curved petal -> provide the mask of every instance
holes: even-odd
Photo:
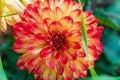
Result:
[[[49,19],[54,20],[55,17],[53,16],[55,16],[53,11],[49,8],[45,7],[42,11],[41,15],[42,15],[43,20],[46,18],[51,18]]]
[[[39,75],[44,73],[44,72],[47,68],[47,67],[44,61],[42,61],[44,60],[40,61],[38,65],[36,65],[34,71],[32,71],[36,74],[40,74]],[[41,66],[41,64],[42,64],[42,65]]]
[[[52,55],[50,58],[46,60],[46,63],[49,68],[53,69],[57,66],[58,62]]]
[[[60,63],[58,63],[59,65],[55,67],[55,71],[60,75],[62,75],[64,71],[64,66]]]
[[[79,22],[81,19],[81,15],[80,17],[81,13],[81,10],[79,9],[75,9],[77,10],[72,10],[69,15],[74,19],[74,22]]]
[[[31,54],[37,54],[47,45],[45,41],[41,41],[37,42],[39,41],[35,41],[29,45],[27,49]]]
[[[13,50],[18,53],[23,53],[27,52],[27,48],[30,44],[31,42],[32,44],[33,40],[28,39],[24,37],[20,38],[19,37],[16,41],[16,42],[13,46]]]
[[[51,34],[53,32],[59,32],[62,27],[62,24],[60,22],[56,21],[55,21],[51,23],[50,26],[50,30]]]
[[[75,60],[77,57],[77,53],[75,49],[69,48],[71,49],[69,49],[65,52],[67,57],[68,57],[69,60]]]
[[[64,13],[63,14],[64,16],[68,16],[71,10],[73,5],[73,1],[69,0],[63,0],[65,1],[61,4],[61,8]]]
[[[74,61],[70,61],[67,63],[67,67],[70,71],[75,72],[76,71],[76,67],[77,63],[76,65]]]
[[[56,7],[55,12],[55,20],[58,21],[63,17],[63,12],[60,7]]]
[[[66,67],[63,74],[63,76],[64,80],[73,80],[74,79],[73,74],[74,73],[70,72]]]
[[[70,16],[67,16],[63,17],[60,21],[60,23],[64,26],[62,30],[63,31],[67,29],[68,29],[68,30],[72,28],[73,24],[73,20]]]
[[[79,77],[84,78],[87,76],[87,71],[77,70],[75,70],[77,71],[73,73],[75,78],[81,78]]]
[[[12,33],[15,39],[25,36],[22,34],[23,29],[27,26],[25,22],[19,22],[15,24],[13,28],[13,32]]]
[[[59,59],[59,60],[61,63],[62,64],[66,64],[68,61],[68,56],[67,58],[66,54],[63,53],[65,52],[61,53],[61,55]]]
[[[51,51],[53,50],[51,46],[46,46],[48,47],[43,48],[40,53],[40,57],[43,59],[46,59],[50,57],[53,52]]]

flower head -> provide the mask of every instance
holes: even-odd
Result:
[[[17,67],[21,69],[26,70],[30,73],[34,73],[35,75],[35,79],[38,80],[63,80],[61,79],[68,80],[75,80],[73,79],[82,77],[83,78],[87,76],[87,70],[89,69],[88,62],[83,46],[82,39],[82,32],[81,27],[82,29],[81,20],[81,9],[83,5],[83,3],[78,4],[74,1],[70,0],[46,0],[42,3],[39,1],[37,1],[33,4],[29,4],[25,10],[24,11],[23,15],[21,16],[22,20],[14,25],[13,34],[16,41],[13,47],[14,51],[18,53],[22,53],[22,55],[19,59],[17,63]],[[85,19],[86,26],[87,32],[87,37],[89,53],[90,62],[94,67],[94,61],[98,59],[99,56],[102,52],[102,43],[100,42],[100,38],[102,34],[103,27],[97,27],[98,23],[97,19],[88,11],[84,12],[83,12]]]

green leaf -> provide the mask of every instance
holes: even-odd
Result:
[[[27,76],[27,72],[26,72],[22,70],[16,70],[15,74],[14,75],[11,80],[26,80]]]
[[[5,17],[7,17],[19,14],[22,12],[17,12],[15,13],[9,14],[0,16],[0,18]]]
[[[103,36],[102,41],[104,46],[103,50],[104,48],[104,55],[106,56],[107,60],[109,60],[111,64],[115,64],[119,65],[120,63],[120,35],[116,32],[112,30],[110,30],[106,28],[105,29],[104,33],[103,31]]]
[[[87,56],[89,66],[91,75],[92,75],[93,80],[98,80],[98,77],[96,73],[91,64],[89,60],[88,51],[87,37],[86,28],[86,26],[84,18],[83,12],[81,13],[82,27],[82,40],[85,52]],[[78,0],[78,2],[81,2],[81,0]]]
[[[108,18],[102,17],[99,15],[95,15],[95,16],[98,20],[100,25],[104,25],[104,26],[114,29],[112,30],[120,31],[120,29]]]
[[[2,64],[1,57],[0,60],[0,80],[8,80],[5,73],[3,69]]]
[[[88,50],[87,38],[86,29],[86,25],[84,20],[84,16],[81,12],[82,18],[82,39],[85,52],[87,56],[88,62],[90,68],[90,72],[92,76],[93,80],[98,80],[98,77],[96,73],[91,64],[89,60],[89,58],[88,53],[89,55]]]
[[[100,75],[99,78],[99,80],[120,80],[120,77],[114,77],[106,75]],[[93,78],[89,77],[84,79],[78,79],[81,80],[93,80],[91,79]]]

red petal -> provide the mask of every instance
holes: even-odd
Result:
[[[35,40],[40,41],[45,41],[46,39],[46,35],[42,34],[43,33],[39,33],[34,36]]]
[[[20,68],[24,66],[25,62],[23,60],[19,59],[17,63],[17,67]]]
[[[27,26],[26,25],[24,22],[19,22],[14,25],[13,33],[12,33],[15,39],[20,38],[18,37],[23,37],[24,35],[22,33],[23,29]]]
[[[31,18],[35,19],[33,12],[29,11],[31,10],[25,9],[24,12],[23,16],[24,14],[26,18],[27,16],[28,19]]]
[[[45,59],[50,57],[52,53],[52,47],[50,46],[49,46],[45,47],[45,48],[41,50],[40,55],[41,58]]]
[[[54,54],[55,59],[59,59],[62,51],[58,50],[60,51],[55,51]]]
[[[75,49],[80,49],[81,47],[80,43],[76,42],[70,42],[70,46],[71,46]]]
[[[59,59],[62,64],[66,64],[68,60],[68,57],[63,53],[62,53]]]

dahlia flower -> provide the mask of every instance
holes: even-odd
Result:
[[[74,80],[77,78],[83,78],[87,76],[87,72],[89,68],[88,61],[83,47],[82,36],[81,13],[83,5],[83,3],[78,3],[72,0],[44,0],[44,2],[36,1],[35,3],[31,4],[28,5],[21,17],[22,20],[14,25],[13,34],[16,41],[13,47],[14,51],[18,53],[22,53],[17,63],[17,67],[23,70],[29,71],[27,72],[29,73],[33,73],[35,76],[35,80]],[[88,54],[90,61],[91,64],[94,68],[94,61],[98,59],[99,56],[102,52],[102,43],[100,42],[100,38],[102,34],[103,29],[104,28],[100,26],[98,27],[98,22],[96,18],[88,11],[83,12],[83,16],[84,15],[87,32],[87,38],[89,54]]]

